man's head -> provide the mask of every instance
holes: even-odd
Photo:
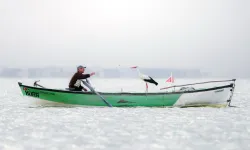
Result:
[[[80,65],[80,66],[77,67],[77,71],[81,73],[84,73],[86,67],[84,67]]]

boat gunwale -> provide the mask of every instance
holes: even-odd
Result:
[[[210,91],[221,89],[228,88],[233,88],[234,86],[234,84],[232,83],[227,85],[215,87],[203,89],[196,90],[190,91],[185,91],[167,92],[158,92],[146,93],[132,92],[134,93],[126,92],[113,93],[111,92],[97,92],[103,95],[123,95],[143,95],[141,96],[150,95],[161,95],[178,94],[194,93]],[[20,82],[18,82],[19,87],[22,87],[31,88],[44,91],[59,92],[63,93],[80,94],[95,95],[95,93],[89,92],[75,91],[71,91],[59,89],[42,88],[31,86],[25,85]]]

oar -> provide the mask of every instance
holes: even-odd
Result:
[[[179,87],[191,85],[201,84],[212,83],[219,82],[223,82],[236,81],[236,79],[231,79],[233,80],[225,80],[213,81],[201,82],[189,84],[180,85],[176,85],[162,88],[159,90],[168,89],[174,87]]]
[[[87,79],[87,82],[84,82],[82,79],[83,84],[86,86],[93,92],[97,95],[110,107],[112,107],[112,105],[108,102],[97,92],[87,83],[88,81]]]
[[[42,88],[46,88],[40,85],[36,83],[41,81],[39,80],[38,80],[34,82],[33,86],[36,86],[34,87],[38,86]]]

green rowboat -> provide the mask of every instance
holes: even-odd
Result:
[[[231,81],[234,83],[227,84],[220,86],[208,88],[196,89],[181,88],[181,90],[170,92],[144,93],[124,93],[126,92],[116,93],[98,92],[104,99],[114,107],[138,107],[136,106],[145,107],[170,107],[207,106],[229,106],[232,98],[235,86],[235,79],[231,80],[225,80],[227,81]],[[17,82],[20,88],[23,95],[39,99],[53,102],[73,105],[94,106],[108,106],[95,92],[91,92],[71,91],[67,89],[53,89],[41,87],[24,85],[20,82]],[[182,87],[186,85],[181,85],[179,86],[172,86],[175,87]],[[224,82],[222,81],[213,81],[216,82]],[[186,84],[189,85],[195,85],[193,84]],[[203,82],[206,83],[211,83],[209,82]],[[198,82],[194,84],[199,84]]]

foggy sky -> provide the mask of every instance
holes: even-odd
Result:
[[[248,71],[250,48],[250,0],[129,0],[20,0],[0,0],[0,66],[25,67],[58,65],[61,66],[70,66],[74,67],[79,64],[91,66],[111,67],[115,67],[119,64],[123,66],[137,65],[143,67],[199,68],[225,72]]]

